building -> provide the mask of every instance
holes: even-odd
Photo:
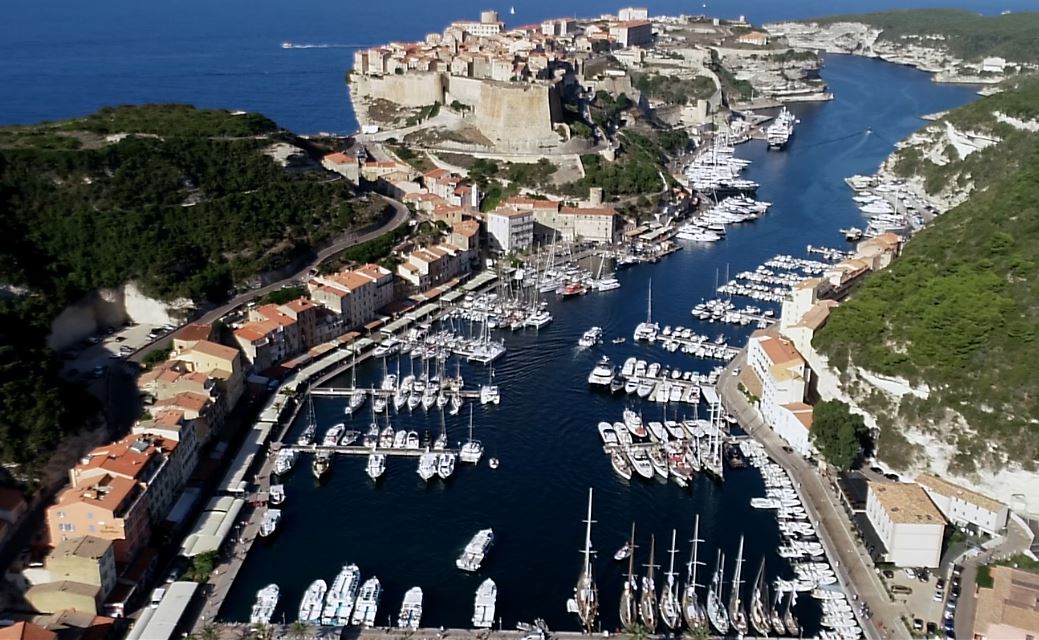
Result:
[[[208,340],[200,340],[187,348],[173,351],[171,359],[186,363],[190,371],[203,373],[216,380],[223,393],[223,400],[226,412],[230,411],[237,403],[245,388],[244,366],[241,353],[236,349]]]
[[[871,271],[876,271],[886,268],[899,255],[903,240],[896,234],[887,232],[858,242],[853,258],[865,262]]]
[[[789,446],[803,456],[808,457],[811,453],[811,430],[814,412],[813,407],[803,402],[797,402],[779,405],[775,412],[775,423],[771,426],[775,432],[787,442]]]
[[[504,31],[504,23],[500,20],[496,11],[489,10],[481,11],[480,21],[458,21],[451,23],[451,26],[461,30],[470,35],[478,37],[487,37],[497,35]]]
[[[29,622],[21,621],[0,629],[0,640],[58,640],[57,634],[45,628]]]
[[[991,566],[988,571],[992,581],[992,587],[981,587],[977,590],[973,636],[973,640],[1033,640],[1039,637],[1039,575],[1011,567],[999,566]]]
[[[472,252],[474,258],[478,256],[480,247],[480,224],[475,220],[463,220],[452,225],[452,229],[449,238],[449,243],[463,250]]]
[[[132,628],[126,636],[126,640],[169,640],[185,637],[189,630],[190,618],[185,618],[185,614],[190,608],[200,585],[194,582],[177,581],[167,585],[157,606],[144,609]]]
[[[990,73],[1001,74],[1004,72],[1008,62],[1004,58],[998,57],[987,57],[982,60],[980,68],[981,73]]]
[[[148,540],[149,532],[148,494],[141,484],[131,479],[106,473],[99,477],[89,479],[79,486],[67,487],[57,495],[55,504],[46,510],[46,523],[50,544],[55,545],[74,537],[89,535],[113,541],[116,564],[128,564]]]
[[[996,500],[950,482],[930,473],[917,475],[916,481],[927,493],[936,506],[950,522],[958,526],[971,526],[991,535],[998,535],[1005,529],[1009,515],[1008,506]]]
[[[752,30],[739,36],[736,41],[742,44],[763,47],[768,45],[769,41],[768,35],[760,31]]]
[[[804,402],[810,372],[804,359],[788,340],[768,334],[765,330],[759,330],[753,333],[748,343],[747,361],[760,383],[762,391],[759,401],[759,409],[767,425],[774,426],[777,420],[778,406]]]
[[[627,7],[619,10],[618,13],[618,19],[621,21],[643,21],[648,20],[649,16],[648,9],[643,7]]]
[[[387,269],[375,264],[367,264],[352,270],[346,270],[333,274],[317,276],[307,283],[308,289],[314,302],[323,306],[341,317],[343,331],[364,325],[376,317],[378,311],[392,302],[395,298],[393,274]]]
[[[339,174],[356,184],[359,180],[360,174],[360,163],[357,157],[347,155],[341,152],[336,152],[325,155],[320,162],[324,168]],[[357,55],[364,52],[355,52],[355,61]],[[366,67],[366,57],[362,65]]]
[[[608,244],[616,241],[619,231],[619,217],[613,209],[608,207],[564,207],[554,212],[545,208],[535,208],[535,219],[539,224],[552,229],[565,241],[590,242],[601,244]]]
[[[609,31],[610,37],[618,44],[622,47],[644,46],[652,43],[653,39],[652,25],[650,21],[644,20],[635,20],[623,21],[611,24]]]
[[[169,465],[174,475],[176,491],[186,484],[197,466],[201,443],[207,441],[210,433],[207,421],[200,415],[193,418],[187,415],[185,411],[172,404],[162,405],[156,402],[150,417],[139,421],[134,425],[131,431],[136,435],[156,436],[170,442],[177,443],[175,447],[167,448],[165,452],[169,459]],[[182,403],[190,404],[190,398],[185,398]],[[180,396],[191,396],[186,393]]]
[[[883,559],[899,567],[913,567],[938,568],[946,520],[921,486],[910,483],[870,481],[868,485],[866,515],[884,548]]]
[[[503,253],[526,250],[533,244],[534,214],[532,210],[522,210],[509,206],[504,206],[488,213],[486,217],[487,233],[493,248]]]
[[[47,557],[45,566],[52,582],[35,586],[25,595],[38,611],[48,612],[71,609],[96,613],[116,585],[117,575],[113,542],[90,535],[68,539],[59,544]],[[71,599],[62,601],[63,594],[71,594]],[[81,600],[84,594],[91,594],[89,601]]]
[[[213,378],[204,373],[195,371],[188,363],[176,360],[169,360],[155,366],[138,377],[138,391],[146,397],[146,403],[151,403],[156,411],[171,409],[182,410],[186,418],[191,419],[195,426],[195,432],[200,444],[207,442],[211,433],[222,425],[227,412],[232,409],[224,399],[223,385]]]
[[[471,267],[474,252],[448,244],[441,244],[414,250],[405,256],[404,262],[398,266],[398,276],[419,290],[425,290],[467,273]]]
[[[870,270],[870,263],[860,259],[853,258],[841,262],[827,269],[824,273],[824,278],[829,281],[833,298],[841,299],[847,295],[851,287],[861,280]]]

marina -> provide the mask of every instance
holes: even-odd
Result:
[[[632,458],[612,456],[596,427],[601,422],[624,422],[625,408],[643,414],[645,434],[658,422],[669,443],[676,440],[666,422],[711,421],[710,375],[720,363],[666,350],[656,338],[670,325],[715,338],[723,332],[725,345],[742,345],[757,321],[746,324],[700,320],[689,312],[698,302],[728,297],[718,292],[714,274],[730,265],[733,273],[751,273],[778,255],[800,255],[806,245],[829,247],[838,228],[864,224],[843,178],[870,171],[889,149],[876,138],[865,140],[852,154],[823,145],[850,115],[844,111],[851,103],[908,131],[914,119],[892,117],[890,109],[907,109],[891,97],[911,85],[921,111],[938,111],[947,92],[906,69],[885,70],[884,96],[858,93],[853,79],[874,71],[874,61],[836,58],[823,70],[838,99],[824,105],[797,105],[797,138],[780,153],[768,153],[762,142],[741,146],[735,154],[751,160],[739,178],[759,183],[756,196],[774,204],[751,225],[731,225],[723,242],[690,246],[662,261],[616,271],[621,288],[567,298],[552,292],[543,309],[553,320],[540,328],[483,330],[479,318],[455,317],[455,331],[501,344],[507,351],[490,366],[451,354],[440,369],[478,385],[497,386],[501,404],[482,404],[471,394],[459,411],[394,410],[392,394],[380,392],[387,369],[395,371],[397,354],[369,360],[327,382],[335,390],[370,389],[384,398],[393,429],[435,434],[445,424],[452,444],[465,440],[471,415],[480,447],[479,464],[458,464],[450,483],[424,481],[415,474],[416,464],[389,460],[377,485],[364,475],[365,456],[331,452],[330,471],[319,487],[300,464],[282,480],[286,497],[277,537],[254,543],[219,614],[220,621],[246,621],[262,587],[276,583],[282,592],[272,620],[291,619],[314,579],[332,580],[338,567],[357,558],[365,579],[378,574],[381,596],[373,624],[396,627],[406,592],[418,586],[424,594],[420,628],[473,628],[477,589],[490,578],[495,586],[493,626],[511,630],[519,622],[541,619],[553,630],[576,631],[584,625],[567,607],[586,565],[582,545],[598,551],[589,562],[598,602],[595,630],[619,630],[638,608],[642,582],[652,566],[656,605],[646,612],[663,631],[659,606],[671,566],[672,532],[678,530],[676,548],[697,528],[695,576],[706,619],[728,618],[735,566],[742,565],[739,606],[746,606],[747,623],[761,622],[762,581],[769,590],[769,623],[792,621],[805,637],[850,637],[855,634],[839,603],[823,605],[833,585],[795,509],[754,508],[750,499],[771,497],[767,466],[757,466],[749,448],[745,467],[731,467],[717,451],[710,459],[725,480],[709,472],[692,473],[685,488],[668,478],[642,479],[635,465],[659,477],[648,451],[664,441],[631,442]],[[619,368],[630,357],[659,363],[659,372],[678,370],[685,389],[697,388],[699,399],[661,406],[637,391],[648,375],[636,380],[634,394],[589,392],[588,376],[604,355]],[[368,405],[346,417],[349,393],[314,394],[315,443],[328,428],[344,422],[345,430],[364,433],[372,420]],[[475,532],[493,527],[495,543],[475,574],[459,570],[454,564]],[[642,323],[659,323],[652,341],[634,344],[634,329]],[[602,328],[603,341],[583,349],[576,345],[593,324]],[[291,448],[308,424],[303,410],[284,438]],[[675,573],[692,558],[688,544],[674,555]],[[727,424],[729,445],[743,451],[739,428]],[[594,526],[585,525],[590,486],[594,493]],[[625,562],[611,557],[627,540],[632,548]],[[394,455],[391,441],[386,457],[421,457],[422,449]],[[649,318],[645,312],[650,277],[655,305]],[[315,457],[320,444],[310,446],[299,458]],[[685,592],[681,575],[675,577],[680,603]],[[736,564],[740,533],[744,534],[742,562]],[[500,459],[500,470],[488,472],[490,458]],[[556,528],[553,536],[543,536],[546,520]],[[594,275],[599,259],[581,267]],[[410,354],[400,368],[410,372]],[[760,303],[759,321],[769,307]],[[630,469],[630,480],[615,469]]]

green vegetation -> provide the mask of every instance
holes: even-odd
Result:
[[[917,155],[898,161],[899,172],[925,175],[929,189],[941,189],[943,180],[961,181],[968,173],[978,190],[963,204],[946,213],[908,242],[901,257],[889,268],[870,277],[849,301],[836,310],[813,342],[841,370],[853,364],[881,374],[898,376],[930,386],[929,398],[903,400],[898,410],[899,421],[930,432],[956,447],[953,468],[962,472],[1015,462],[1032,471],[1039,456],[1039,431],[1033,422],[1039,413],[1039,388],[1034,377],[1034,363],[1039,361],[1036,310],[1039,306],[1039,134],[1005,128],[990,115],[997,110],[1019,117],[1036,117],[1039,81],[1032,79],[949,114],[947,119],[1006,137],[1000,143],[939,168]],[[901,454],[900,433],[887,434],[881,425],[879,455]],[[965,419],[970,429],[957,428],[947,412],[952,409]]]
[[[284,304],[302,297],[310,297],[307,288],[303,286],[289,286],[271,292],[264,296],[258,301],[258,304],[275,304],[279,305]]]
[[[626,94],[622,93],[615,98],[603,89],[596,92],[594,101],[590,108],[591,119],[597,125],[604,128],[619,126],[621,114],[634,108],[635,104]]]
[[[0,220],[0,277],[67,302],[91,290],[138,280],[149,293],[168,298],[179,296],[213,300],[223,298],[235,283],[256,273],[286,265],[313,246],[331,239],[342,230],[364,221],[352,201],[353,195],[346,181],[330,181],[325,172],[286,172],[262,151],[274,141],[293,138],[280,132],[257,140],[248,134],[274,126],[259,116],[234,116],[224,112],[153,106],[108,109],[78,121],[0,130],[0,206],[6,213]],[[39,132],[75,132],[85,143],[75,150],[29,147]],[[139,130],[149,132],[148,136],[133,135],[109,144],[95,132]],[[172,132],[161,137],[149,135],[168,123]]]
[[[821,401],[814,407],[811,434],[813,444],[830,464],[844,470],[852,468],[871,448],[870,435],[861,415],[851,413],[847,404],[839,401]]]
[[[216,566],[217,560],[217,553],[211,551],[202,553],[192,558],[192,565],[184,574],[185,579],[200,583],[206,583],[212,574]]]
[[[341,252],[337,256],[326,261],[321,266],[321,272],[326,273],[331,273],[351,266],[369,263],[381,263],[391,252],[393,248],[409,234],[408,226],[404,225],[393,232],[385,234],[375,239],[349,248]]]
[[[737,79],[734,74],[721,63],[716,52],[712,50],[710,68],[716,75],[721,83],[723,92],[727,99],[737,98],[743,100],[750,99],[753,95],[753,86],[749,81]]]
[[[791,49],[780,53],[769,54],[763,57],[768,61],[778,63],[796,62],[817,61],[819,57],[817,53],[813,51],[802,51]],[[752,55],[751,58],[758,57]]]
[[[1004,15],[986,16],[964,10],[954,9],[915,9],[897,11],[835,16],[811,20],[821,24],[851,21],[869,24],[883,30],[881,39],[892,41],[919,35],[942,35],[945,39],[942,43],[954,56],[966,60],[975,61],[988,56],[996,56],[1019,62],[1039,62],[1039,12],[1012,13]]]
[[[709,99],[717,89],[713,79],[706,76],[699,76],[689,79],[666,75],[642,73],[634,73],[633,78],[633,84],[636,89],[651,98],[670,104],[684,105],[699,99]]]
[[[164,349],[158,349],[151,352],[146,355],[143,360],[145,367],[149,369],[167,360],[172,352],[172,345]]]
[[[505,197],[518,193],[523,188],[542,190],[549,190],[553,184],[552,177],[559,168],[546,158],[542,158],[535,163],[512,163],[481,159],[474,159],[469,166],[469,178],[478,185],[483,193],[483,198],[480,209],[485,212],[495,209]],[[506,187],[503,180],[509,183]]]

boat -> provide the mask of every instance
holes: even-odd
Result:
[[[632,543],[626,540],[622,546],[615,552],[614,556],[614,560],[618,561],[626,559],[632,554]]]
[[[257,597],[250,614],[250,624],[259,625],[265,625],[269,624],[279,600],[280,592],[278,585],[272,583],[261,589],[257,593]]]
[[[473,626],[477,628],[491,628],[495,621],[495,613],[497,590],[495,582],[492,579],[488,578],[481,583],[476,592],[474,604],[474,613],[472,619]]]
[[[690,560],[687,564],[687,572],[686,583],[681,600],[682,604],[682,610],[687,626],[693,631],[706,631],[707,621],[705,612],[698,595],[697,590],[699,586],[696,581],[697,566],[704,564],[698,561],[698,545],[702,540],[698,538],[699,514],[695,518]]]
[[[633,448],[629,448],[626,452],[633,468],[637,474],[646,479],[652,479],[654,475],[654,469],[649,457],[645,449]]]
[[[390,425],[386,425],[380,432],[378,442],[378,446],[381,448],[392,448],[396,434],[395,430]]]
[[[327,591],[327,584],[323,579],[318,579],[311,583],[305,592],[299,608],[298,618],[299,622],[306,624],[318,624],[320,621],[324,598]]]
[[[605,446],[614,446],[618,444],[617,434],[612,425],[608,422],[602,421],[604,422],[599,422],[597,428],[601,439]]]
[[[609,386],[609,390],[611,394],[616,393],[624,389],[625,385],[625,381],[617,375],[610,383]]]
[[[421,588],[416,586],[408,590],[405,594],[400,612],[398,616],[397,623],[398,628],[416,630],[420,627],[423,603],[423,593]]]
[[[637,623],[637,611],[636,592],[637,586],[635,581],[633,569],[634,565],[634,553],[635,525],[633,522],[629,540],[627,544],[630,550],[628,556],[628,570],[622,591],[619,607],[620,620],[623,628],[627,631],[632,631]]]
[[[611,464],[616,473],[626,480],[630,480],[632,475],[632,467],[628,459],[623,451],[615,450],[610,453],[611,460]]]
[[[275,457],[274,472],[279,476],[283,476],[290,472],[294,466],[298,458],[298,452],[294,449],[290,447],[286,447],[279,450]]]
[[[720,635],[724,636],[728,634],[731,627],[727,612],[722,602],[722,588],[724,556],[719,549],[718,554],[716,568],[707,594],[706,609],[707,616],[711,624]]]
[[[408,449],[415,450],[420,449],[421,445],[418,431],[410,430],[405,433],[405,448]]]
[[[594,326],[584,332],[578,342],[578,346],[582,349],[587,349],[593,347],[601,342],[603,332],[602,327]]]
[[[437,475],[443,480],[447,480],[454,472],[456,464],[456,455],[452,452],[439,453],[437,467]]]
[[[456,560],[456,565],[459,569],[470,572],[474,572],[480,569],[482,563],[487,553],[494,541],[494,534],[491,528],[479,530],[468,543],[462,553]]]
[[[376,480],[384,474],[386,467],[386,454],[380,453],[373,453],[368,456],[366,468],[366,472],[372,480]]]
[[[763,636],[767,636],[772,631],[769,606],[768,588],[765,582],[765,559],[762,558],[752,591],[749,610],[749,622],[754,631]]]
[[[777,588],[775,591],[775,599],[769,611],[770,621],[774,633],[781,636],[787,634],[787,629],[784,623],[782,612],[780,608],[783,594]]]
[[[796,598],[796,592],[792,590],[788,593],[787,602],[783,616],[783,621],[788,634],[799,638],[801,634],[801,628],[793,612],[792,608]]]
[[[666,627],[672,630],[677,629],[682,622],[681,609],[677,592],[677,584],[674,569],[674,561],[677,551],[675,546],[676,530],[672,530],[672,544],[669,552],[670,558],[669,570],[666,574],[664,589],[661,594],[659,604],[660,618]]]
[[[317,452],[312,461],[312,472],[315,478],[319,480],[325,476],[332,466],[332,454],[327,452]]]
[[[482,443],[473,439],[473,414],[471,405],[470,410],[469,433],[469,439],[463,444],[459,456],[460,461],[474,464],[479,462],[483,452],[483,448]]]
[[[588,378],[588,384],[596,386],[610,386],[616,375],[616,367],[613,366],[610,360],[607,356],[603,356],[593,369]]]
[[[612,344],[622,344],[626,342],[626,338],[622,336],[617,336],[611,340]]]
[[[583,554],[584,558],[583,567],[575,588],[575,597],[577,614],[586,633],[594,633],[598,609],[598,593],[593,574],[591,539],[592,511],[592,501],[593,491],[590,487],[589,494],[585,541]]]
[[[461,408],[463,403],[461,397],[457,394],[451,396],[450,401],[450,406],[449,413],[452,415],[457,415]]]
[[[322,446],[327,447],[333,447],[337,446],[342,435],[345,431],[345,424],[340,423],[333,426],[326,431],[322,441]]]
[[[624,424],[630,433],[634,436],[642,438],[647,437],[648,433],[640,415],[631,409],[625,409],[622,415]]]
[[[656,589],[654,577],[655,536],[651,536],[650,562],[646,565],[647,569],[647,575],[642,577],[642,587],[639,604],[639,611],[642,622],[649,634],[655,634],[657,625],[657,604]]]
[[[345,415],[350,416],[358,410],[365,403],[367,396],[366,392],[362,389],[358,389],[356,383],[356,350],[353,353],[353,362],[351,368],[351,386],[353,390],[348,397],[347,405],[344,409]]]
[[[376,620],[376,615],[381,595],[381,585],[379,581],[376,577],[372,577],[363,583],[359,591],[351,618],[352,625],[361,625],[368,628],[374,627]]]
[[[733,628],[739,636],[743,636],[747,635],[748,629],[748,623],[747,616],[741,594],[741,579],[743,556],[744,539],[741,534],[731,588],[728,609],[729,619]]]
[[[381,413],[386,411],[387,405],[387,399],[382,396],[376,396],[373,400],[373,405],[375,413]]]
[[[426,451],[420,456],[417,471],[418,474],[423,480],[428,482],[433,476],[437,475],[437,471],[439,454]]]
[[[326,594],[325,603],[321,617],[321,624],[325,626],[344,626],[349,624],[351,615],[357,595],[360,583],[360,570],[356,564],[344,565]]]
[[[352,444],[357,441],[360,436],[360,432],[356,430],[345,430],[343,435],[339,442],[339,446],[347,446]]]
[[[648,458],[653,469],[657,475],[666,480],[669,476],[669,467],[666,455],[661,447],[657,446],[648,447]]]
[[[280,509],[274,509],[268,508],[265,512],[259,528],[259,535],[262,537],[269,537],[275,532],[280,521],[282,513]]]
[[[659,327],[657,324],[652,322],[652,282],[650,279],[649,284],[647,306],[647,314],[646,321],[638,324],[634,330],[633,337],[634,341],[647,341],[652,342],[656,337]]]
[[[309,446],[313,444],[316,434],[317,425],[313,405],[313,396],[308,393],[308,420],[304,429],[297,438],[297,446]]]
[[[285,492],[285,488],[283,484],[274,484],[270,486],[269,493],[269,503],[276,506],[281,505],[284,501],[286,496]]]
[[[794,126],[797,121],[793,114],[784,106],[779,113],[776,118],[765,130],[765,134],[769,149],[780,149],[786,145],[793,134],[794,130]]]
[[[489,370],[489,374],[488,383],[480,387],[480,400],[481,404],[500,404],[500,391],[497,385],[492,384],[493,376],[493,366]]]
[[[498,468],[500,464],[499,459],[495,457],[491,457],[488,461],[488,466],[493,470]]]

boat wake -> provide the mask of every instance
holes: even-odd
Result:
[[[285,41],[280,44],[282,49],[319,49],[342,48],[354,49],[363,48],[369,46],[364,44],[334,43],[294,43]]]

